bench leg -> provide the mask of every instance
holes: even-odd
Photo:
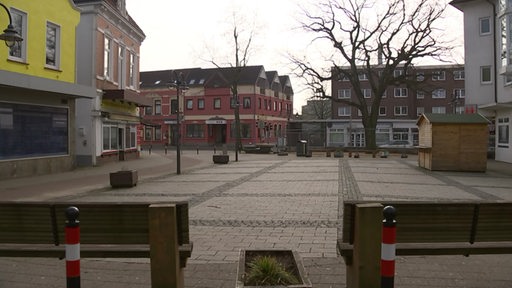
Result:
[[[347,284],[347,288],[380,287],[381,277],[380,272],[382,225],[382,204],[358,204],[355,208],[355,219],[354,244],[353,260],[351,264],[346,266]]]
[[[180,268],[177,219],[177,207],[173,204],[155,204],[150,206],[149,213],[149,235],[151,266],[151,287],[156,288],[165,287],[184,288],[184,280],[183,269]]]

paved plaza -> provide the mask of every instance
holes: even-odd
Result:
[[[145,177],[134,188],[112,189],[99,183],[78,189],[75,194],[68,191],[56,191],[39,196],[20,192],[21,199],[75,202],[139,202],[190,201],[190,237],[195,246],[186,268],[186,287],[234,287],[239,249],[280,248],[297,250],[302,257],[314,287],[345,287],[345,266],[342,258],[337,255],[336,242],[341,229],[342,203],[348,199],[372,200],[435,201],[463,201],[467,200],[512,201],[512,165],[503,165],[508,169],[502,173],[490,166],[487,173],[433,172],[418,168],[416,157],[402,158],[397,154],[387,158],[373,158],[366,154],[359,158],[328,158],[318,155],[310,158],[287,156],[241,154],[238,162],[232,161],[226,165],[211,165],[211,154],[194,155],[189,150],[182,161],[197,161],[180,175],[166,173],[153,177]],[[512,287],[512,255],[485,255],[481,256],[439,256],[397,257],[396,287]],[[149,287],[149,259],[82,259],[82,287]],[[56,259],[13,258],[0,258],[0,287],[63,287],[65,272],[64,262]],[[173,160],[172,156],[159,158],[153,156],[152,164],[165,165],[157,161]],[[7,181],[10,192],[24,190]],[[141,171],[151,166],[140,166]]]

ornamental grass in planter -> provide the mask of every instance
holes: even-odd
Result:
[[[300,288],[311,287],[311,283],[305,274],[302,260],[296,252],[289,250],[241,250],[239,261],[237,283],[236,288],[263,287],[270,287],[272,286]]]

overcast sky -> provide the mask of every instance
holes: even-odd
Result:
[[[282,75],[290,75],[295,94],[294,111],[301,113],[301,107],[311,95],[309,91],[305,91],[301,81],[290,74],[292,66],[286,55],[290,53],[302,57],[313,36],[298,28],[303,13],[300,6],[319,2],[314,0],[260,0],[256,1],[240,0],[183,0],[179,1],[161,0],[126,0],[127,11],[145,33],[146,37],[141,47],[140,70],[144,71],[198,67],[207,68],[214,67],[211,60],[223,66],[234,64],[233,39],[230,33],[234,26],[233,15],[236,15],[238,25],[247,32],[254,31],[248,65],[263,65],[267,71],[275,70]],[[463,58],[462,39],[463,35],[462,22],[462,13],[449,5],[446,11],[446,25],[450,30],[450,37],[458,38],[458,50],[454,51],[455,57]],[[308,58],[320,57],[322,52],[317,52],[308,48]],[[240,33],[241,37],[249,33]]]

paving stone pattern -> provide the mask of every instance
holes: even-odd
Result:
[[[119,202],[144,201],[148,202],[186,200],[190,202],[190,235],[195,247],[185,270],[186,287],[234,287],[239,249],[266,248],[292,249],[298,251],[303,258],[314,287],[345,287],[345,266],[342,258],[337,256],[336,239],[340,236],[343,201],[347,199],[382,200],[447,200],[460,201],[469,200],[512,201],[512,178],[499,174],[481,173],[433,172],[418,168],[415,158],[390,157],[385,159],[368,157],[354,158],[298,158],[294,156],[282,157],[274,156],[248,161],[231,162],[226,165],[212,165],[177,175],[169,175],[143,181],[133,188],[111,189],[98,189],[77,195],[59,198],[63,201]],[[512,255],[483,255],[466,258],[461,256],[397,257],[396,287],[512,287]],[[149,259],[83,259],[83,287],[149,287]],[[62,287],[63,269],[60,260],[23,258],[17,259],[1,258],[0,263],[0,287]]]

